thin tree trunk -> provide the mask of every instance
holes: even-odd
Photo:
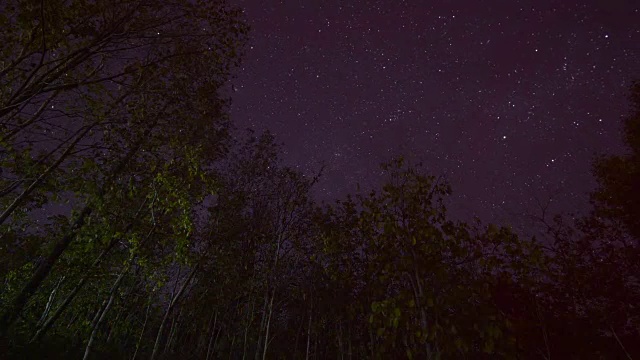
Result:
[[[248,323],[245,326],[244,332],[243,349],[243,355],[242,359],[245,360],[246,358],[246,351],[247,339],[248,331],[250,327],[253,322],[254,314],[254,300],[252,299],[250,303],[249,310],[247,314],[247,318],[249,319]]]
[[[112,324],[109,328],[109,331],[106,338],[105,343],[109,343],[114,332],[122,317],[126,310],[127,309],[123,306],[121,309],[117,314]],[[128,300],[123,300],[123,303],[126,304]],[[126,320],[129,317],[125,317],[125,322]]]
[[[161,354],[165,354],[166,353],[174,335],[174,330],[176,322],[176,315],[173,315],[172,317],[170,326],[168,330],[169,330],[166,341],[165,340],[164,348],[161,352]]]
[[[258,360],[260,355],[260,351],[262,347],[262,336],[264,328],[265,328],[267,312],[268,300],[269,282],[267,281],[266,287],[263,307],[261,319],[256,347],[256,350],[254,356],[255,360]]]
[[[130,267],[130,263],[124,266],[125,267],[117,279],[111,290],[109,295],[109,299],[105,307],[100,310],[96,317],[97,321],[93,325],[92,331],[88,342],[85,351],[84,355],[83,360],[87,360],[92,349],[92,346],[95,339],[97,333],[108,311],[113,303],[116,293],[124,277],[128,271]]]
[[[171,301],[164,316],[162,320],[157,334],[156,339],[153,350],[151,355],[150,360],[154,360],[157,356],[160,343],[164,327],[168,318],[168,317],[179,299],[185,290],[187,286],[191,281],[197,270],[199,264],[196,264],[186,280],[183,284],[178,292]]]
[[[340,356],[341,359],[344,359],[344,354],[342,336],[342,328],[340,320],[336,326],[337,338],[338,345],[338,349]]]
[[[232,339],[232,341],[229,352],[229,359],[232,359],[233,351],[233,347],[235,343],[235,335]]]
[[[299,329],[296,333],[295,337],[293,355],[294,353],[294,357],[297,356],[298,353],[297,353],[299,341],[299,335],[302,333],[304,326],[305,319],[301,319],[300,321],[300,325]]]
[[[92,349],[92,346],[100,324],[101,324],[106,314],[112,303],[114,298],[113,294],[111,294],[105,304],[97,312],[93,322],[92,329],[88,342],[86,346],[84,355],[83,360],[87,360]]]
[[[262,349],[263,333],[265,327],[266,321],[267,312],[268,296],[265,296],[263,306],[261,317],[261,320],[259,328],[257,341],[256,348],[254,355],[255,360],[259,360],[261,349]]]
[[[174,315],[169,333],[168,340],[166,344],[165,348],[163,352],[165,353],[170,350],[173,342],[176,336],[177,329],[179,328],[180,322],[180,318],[182,314],[183,308],[180,308],[180,310],[177,315],[178,316]]]
[[[311,328],[312,318],[313,306],[313,302],[311,302],[310,310],[309,315],[308,327],[307,332],[307,337],[306,352],[305,359],[308,360],[309,358],[310,346]]]
[[[131,360],[135,360],[136,357],[139,349],[142,338],[143,337],[146,326],[148,320],[151,303],[151,299],[149,299],[147,309],[145,316],[145,320],[144,320],[142,329],[140,335],[136,344],[136,347],[133,356]]]
[[[70,329],[73,324],[77,319],[78,318],[78,314],[73,314],[66,327],[68,329]]]
[[[153,360],[156,358],[159,347],[160,342],[166,321],[172,309],[171,302],[167,307],[156,336],[156,340],[155,341],[153,350],[150,359]]]
[[[221,325],[218,330],[213,341],[213,344],[211,349],[211,353],[213,356],[216,347],[218,343],[218,340],[220,336],[223,329],[223,326]]]
[[[211,345],[212,347],[212,341],[214,340],[214,336],[216,333],[215,329],[217,321],[217,310],[215,313],[213,328],[210,328],[210,334],[207,349],[206,356],[206,360],[209,360],[210,354],[212,350]]]
[[[129,304],[129,300],[131,295],[133,294],[139,283],[136,282],[131,286],[127,290],[123,298],[122,303],[123,305],[117,315],[115,319],[109,328],[109,331],[105,342],[108,343],[110,342],[111,338],[115,331],[123,315],[128,311],[127,304]],[[130,313],[125,316],[125,323],[132,314],[132,312],[128,312]],[[139,268],[137,268],[133,275],[134,278],[136,278],[138,274]],[[128,336],[129,331],[127,331],[127,338]],[[137,298],[138,296],[133,297]],[[132,301],[135,302],[135,300]]]
[[[262,359],[265,360],[266,358],[267,349],[269,344],[269,343],[270,321],[272,316],[273,308],[273,303],[275,296],[275,287],[272,291],[271,297],[268,308],[268,315],[266,324],[264,341],[263,354]]]
[[[262,355],[262,359],[265,360],[268,346],[269,342],[269,333],[270,321],[272,312],[273,304],[273,300],[275,296],[275,286],[272,291],[270,287],[271,280],[268,277],[267,283],[267,287],[265,297],[265,303],[263,315],[263,321],[261,324],[261,331],[264,326],[265,331],[265,335],[263,348]],[[276,247],[274,257],[274,261],[273,266],[270,272],[270,277],[276,271],[279,259],[279,253],[281,245],[282,239],[282,234],[279,234],[276,239]],[[256,351],[256,360],[259,355],[259,351]],[[271,297],[269,301],[269,292],[271,290],[271,291]],[[258,344],[261,344],[260,337]]]
[[[65,276],[63,276],[57,283],[55,288],[51,292],[44,310],[36,326],[41,326],[41,325],[45,320],[47,318],[50,311],[57,292],[62,282],[65,278]]]
[[[314,350],[314,359],[317,359],[318,357],[318,334],[316,331],[315,335]]]
[[[353,355],[353,351],[351,337],[351,333],[352,332],[348,331],[348,337],[347,335],[348,345],[348,356],[349,360],[351,360]]]

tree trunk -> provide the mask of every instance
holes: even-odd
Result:
[[[273,303],[275,296],[275,287],[272,291],[271,298],[269,302],[267,320],[265,328],[265,333],[263,350],[263,354],[262,359],[265,360],[266,358],[267,349],[269,344],[269,343],[270,321],[272,316],[273,308]]]
[[[246,318],[248,319],[248,323],[245,326],[244,332],[243,349],[243,355],[242,359],[245,360],[246,358],[246,353],[247,339],[248,331],[250,327],[253,322],[254,314],[254,300],[252,299],[249,306],[248,312]]]
[[[275,295],[275,285],[272,291],[271,288],[271,280],[269,277],[267,280],[267,285],[265,297],[265,303],[263,317],[263,324],[261,324],[261,331],[264,326],[265,332],[265,336],[263,341],[264,345],[263,344],[262,359],[265,360],[266,358],[266,354],[269,342],[269,333],[270,323],[273,307],[273,302]],[[276,247],[274,255],[274,261],[273,266],[269,273],[270,278],[276,270],[278,265],[279,259],[279,253],[282,241],[282,234],[279,234],[276,239]],[[257,359],[260,353],[256,350],[256,357]],[[262,344],[259,340],[258,345]],[[269,293],[271,289],[271,296]]]
[[[310,310],[309,315],[308,327],[307,332],[307,337],[306,352],[305,359],[308,360],[309,358],[310,346],[311,330],[312,316],[313,306],[313,302],[311,302]]]
[[[83,360],[87,360],[91,351],[94,340],[99,328],[112,304],[116,293],[124,277],[128,271],[130,267],[130,263],[124,266],[125,267],[117,279],[110,292],[108,301],[106,305],[101,309],[97,315],[97,321],[93,325],[92,331],[88,342],[85,351],[84,355]]]
[[[172,324],[169,333],[168,340],[165,347],[163,352],[166,353],[166,352],[171,350],[172,344],[176,336],[177,329],[179,328],[180,322],[180,318],[182,314],[183,309],[181,307],[180,310],[177,315],[174,315],[172,320]]]
[[[235,343],[235,335],[232,339],[232,341],[229,352],[229,359],[232,359],[233,351],[233,347]]]
[[[298,330],[295,335],[294,347],[293,351],[294,357],[296,357],[298,353],[297,350],[298,350],[299,338],[301,333],[302,333],[304,326],[305,319],[300,319],[300,326]]]
[[[342,337],[342,328],[341,321],[339,321],[336,327],[337,336],[338,348],[338,349],[340,356],[341,359],[344,359],[344,353]]]
[[[186,280],[183,284],[178,292],[171,301],[168,307],[162,320],[157,334],[156,339],[153,350],[151,355],[150,360],[155,360],[156,356],[157,358],[160,343],[165,324],[171,312],[179,299],[185,290],[187,286],[191,281],[197,270],[199,264],[194,266],[194,267]]]
[[[217,332],[213,342],[212,355],[214,350],[218,342],[217,342],[220,335],[222,331],[223,327],[221,325]]]
[[[216,333],[215,329],[217,321],[217,312],[216,310],[212,329],[211,327],[210,330],[210,335],[207,348],[206,356],[206,360],[209,360],[210,355],[212,348],[211,349],[212,343],[213,339],[214,341],[214,336]]]
[[[148,320],[151,303],[151,299],[149,299],[147,309],[145,316],[145,320],[144,320],[142,329],[140,335],[136,344],[136,347],[133,355],[131,360],[135,360],[136,357],[139,349],[142,338],[143,337],[146,326]]]
[[[45,322],[46,317],[47,318],[52,306],[53,302],[61,284],[64,281],[65,277],[64,275],[57,283],[55,288],[51,292],[44,310],[36,326],[41,326],[43,322]]]

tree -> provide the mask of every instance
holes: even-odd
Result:
[[[637,345],[640,334],[637,330],[640,326],[640,309],[633,304],[640,302],[640,284],[637,279],[640,272],[640,184],[640,82],[636,81],[631,85],[629,98],[632,112],[623,119],[623,142],[626,146],[627,153],[618,155],[600,156],[594,160],[593,171],[599,186],[591,194],[592,212],[578,222],[578,227],[583,233],[583,239],[577,243],[582,252],[576,261],[581,267],[577,272],[589,278],[579,286],[583,301],[593,305],[593,309],[585,305],[590,313],[592,328],[599,329],[603,348],[609,348],[611,353],[617,353],[621,356],[640,355],[640,349]]]
[[[594,216],[608,222],[612,222],[614,226],[620,227],[637,242],[640,237],[640,193],[636,190],[640,188],[640,80],[632,84],[630,97],[632,113],[624,119],[623,126],[624,135],[623,140],[628,150],[628,154],[620,155],[602,156],[594,161],[594,174],[598,182],[599,187],[591,196],[594,207]]]
[[[178,239],[177,248],[186,248],[192,228],[192,207],[214,188],[206,175],[211,163],[224,152],[228,123],[225,111],[228,101],[219,93],[237,62],[247,32],[240,12],[221,1],[172,2],[144,0],[94,2],[78,1],[14,1],[3,2],[1,22],[4,30],[0,40],[0,132],[3,180],[1,186],[2,213],[0,217],[2,240],[1,251],[11,256],[14,248],[29,249],[19,265],[0,275],[6,282],[11,279],[13,291],[4,292],[0,320],[0,333],[5,334],[18,316],[22,316],[26,305],[46,285],[51,273],[64,257],[74,268],[86,254],[70,252],[92,247],[96,255],[115,240],[121,252],[131,246],[126,240],[145,237],[149,224],[156,224],[159,203],[165,216],[178,215],[155,230]],[[76,210],[52,223],[44,220],[38,212],[62,200],[69,201]],[[137,222],[117,208],[140,209],[144,210]],[[156,198],[163,190],[168,192],[166,197]],[[99,241],[91,241],[93,232]]]
[[[542,282],[538,285],[539,293],[535,303],[523,301],[523,306],[534,310],[531,322],[539,321],[544,328],[544,336],[527,344],[532,353],[540,351],[548,357],[580,358],[589,357],[612,358],[634,358],[640,351],[637,346],[640,335],[637,330],[640,323],[640,312],[636,305],[640,300],[640,286],[637,275],[640,271],[640,229],[638,220],[640,213],[637,189],[640,185],[640,84],[636,81],[631,89],[632,114],[624,119],[624,141],[629,152],[621,155],[600,156],[594,160],[594,174],[599,186],[591,193],[592,213],[570,222],[561,215],[556,216],[553,223],[547,224],[551,240],[549,255],[550,259]],[[529,289],[519,289],[524,300]]]
[[[284,336],[289,331],[284,319],[299,324],[293,315],[294,305],[299,302],[305,274],[300,248],[312,225],[309,214],[312,208],[310,189],[315,180],[282,165],[273,136],[267,133],[255,136],[250,132],[246,139],[234,141],[226,158],[215,164],[218,192],[210,198],[202,217],[208,234],[194,242],[194,251],[204,256],[200,271],[194,275],[193,287],[184,293],[182,304],[175,307],[173,313],[182,316],[173,330],[175,342],[164,353],[183,356],[185,351],[194,356],[214,358],[224,357],[263,358],[274,354],[290,354],[290,339]],[[170,341],[172,330],[161,338]]]
[[[526,287],[535,277],[534,271],[541,260],[541,251],[535,242],[522,240],[506,228],[468,224],[447,219],[444,199],[450,192],[448,185],[440,179],[420,174],[417,168],[404,165],[401,159],[383,166],[389,177],[381,192],[348,199],[325,211],[325,231],[320,239],[323,252],[320,262],[331,280],[331,290],[347,296],[337,313],[349,324],[355,353],[366,357],[425,358],[499,355],[512,356],[517,353],[514,335],[510,330],[508,320],[494,303],[491,290],[497,285],[495,278],[504,278]]]

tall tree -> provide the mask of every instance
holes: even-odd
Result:
[[[380,191],[339,203],[334,209],[327,209],[326,231],[322,237],[323,261],[332,285],[337,287],[346,299],[337,313],[345,317],[340,321],[348,325],[354,353],[371,358],[395,357],[424,358],[479,356],[490,354],[513,356],[518,351],[507,319],[494,303],[491,289],[496,286],[496,278],[506,278],[523,286],[528,285],[536,274],[531,272],[540,263],[541,253],[535,242],[522,240],[506,228],[473,226],[447,219],[444,199],[450,192],[448,185],[440,179],[423,175],[414,167],[406,166],[400,159],[384,166],[390,178]]]
[[[624,141],[628,152],[618,155],[600,156],[594,160],[594,174],[599,186],[591,194],[592,209],[591,213],[574,221],[569,221],[558,214],[548,226],[551,237],[550,260],[537,298],[528,288],[511,288],[512,292],[519,294],[521,307],[531,309],[529,317],[521,312],[521,317],[540,324],[542,331],[536,331],[531,327],[523,333],[531,331],[532,335],[525,342],[532,353],[541,353],[548,357],[579,358],[589,357],[610,358],[635,358],[640,352],[638,345],[640,317],[639,308],[635,305],[640,299],[640,286],[637,279],[640,272],[640,212],[637,188],[640,188],[640,83],[636,82],[631,87],[631,114],[625,118],[623,124]],[[536,302],[527,301],[527,295]]]
[[[134,230],[127,220],[116,213],[116,207],[149,205],[143,216],[153,223],[156,216],[151,209],[161,201],[170,208],[161,209],[167,214],[174,211],[183,213],[170,225],[187,235],[193,203],[212,190],[204,175],[206,169],[224,150],[229,121],[225,113],[228,102],[220,91],[238,60],[247,31],[239,10],[228,6],[222,1],[169,2],[150,0],[111,1],[12,1],[2,3],[4,29],[0,37],[0,135],[3,179],[1,196],[2,208],[0,216],[2,248],[10,257],[15,248],[28,248],[27,256],[18,267],[0,275],[6,279],[17,279],[24,284],[4,293],[0,319],[0,332],[4,334],[47,279],[52,270],[73,243],[99,224],[107,228]],[[60,199],[69,201],[76,210],[52,224],[42,218],[42,210],[55,205]],[[166,197],[154,202],[145,200],[153,197],[159,187],[174,189],[176,203],[169,204]]]
[[[621,227],[626,233],[635,239],[636,243],[640,240],[640,190],[640,80],[632,84],[629,98],[631,106],[631,113],[623,120],[623,141],[626,146],[627,154],[603,156],[594,161],[594,174],[599,185],[596,191],[592,193],[592,200],[594,207],[594,216],[606,221],[611,222],[613,226]]]

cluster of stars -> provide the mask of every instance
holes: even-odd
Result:
[[[590,164],[594,154],[621,150],[617,127],[621,116],[627,112],[625,93],[634,77],[640,77],[636,56],[640,51],[640,6],[630,2],[615,8],[606,8],[597,0],[561,2],[540,1],[533,8],[504,2],[487,3],[467,0],[458,2],[353,1],[348,3],[327,1],[311,3],[266,2],[255,0],[235,0],[243,8],[253,29],[251,44],[234,88],[244,90],[234,93],[233,118],[239,126],[272,130],[285,145],[287,162],[302,169],[316,169],[321,162],[327,165],[317,196],[327,201],[354,191],[358,182],[365,188],[380,184],[378,164],[398,154],[426,164],[423,169],[435,175],[446,174],[456,194],[450,205],[455,216],[465,217],[476,215],[486,220],[518,221],[512,215],[536,209],[531,199],[549,197],[551,189],[564,189],[555,195],[557,210],[586,209],[586,192],[591,189]]]

